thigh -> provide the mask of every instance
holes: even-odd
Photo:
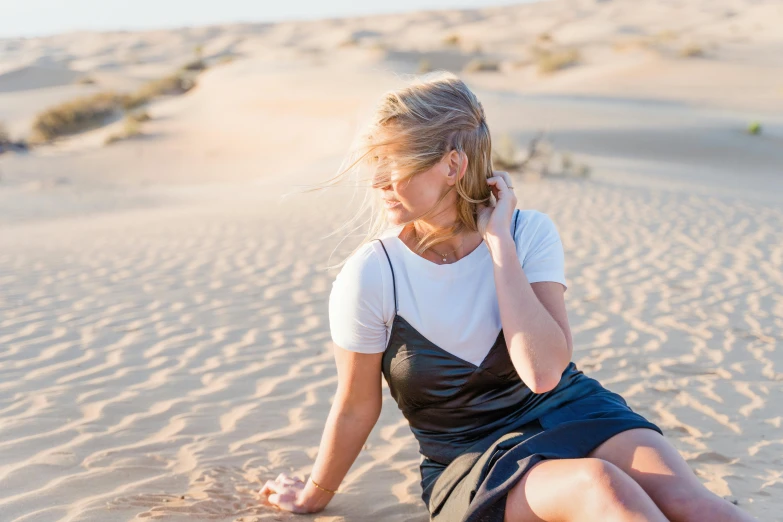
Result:
[[[589,457],[599,458],[613,463],[640,484],[645,491],[665,513],[670,514],[672,504],[681,505],[681,501],[701,496],[712,496],[677,450],[658,432],[644,427],[621,432],[607,440],[590,453]]]
[[[587,521],[604,520],[611,513],[621,518],[634,513],[644,515],[644,520],[657,521],[665,520],[662,513],[638,484],[617,467],[605,460],[593,458],[543,460],[534,465],[509,492],[506,497],[504,522],[541,522],[571,520]]]

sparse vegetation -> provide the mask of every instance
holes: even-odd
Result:
[[[48,142],[58,137],[76,133],[102,126],[109,120],[119,117],[122,113],[135,109],[162,95],[177,95],[189,91],[195,84],[193,74],[185,71],[180,71],[167,77],[149,82],[133,93],[119,94],[111,91],[98,93],[73,100],[50,108],[38,114],[33,123],[31,142],[38,144]]]
[[[96,83],[96,81],[91,77],[87,75],[80,77],[76,84],[85,85],[91,85]]]
[[[138,120],[134,115],[128,114],[124,121],[123,131],[120,133],[110,135],[106,138],[105,143],[107,145],[123,140],[143,135],[140,122],[145,120]]]
[[[0,122],[0,154],[10,151],[15,151],[19,152],[27,150],[27,144],[23,141],[14,141],[3,122]]]
[[[359,45],[359,38],[353,35],[351,35],[344,40],[339,43],[339,47],[355,47]]]
[[[474,58],[467,63],[463,68],[463,72],[492,72],[500,70],[500,64],[498,61],[484,58]]]
[[[701,57],[705,55],[704,48],[698,45],[694,44],[690,44],[680,49],[679,54],[682,57],[690,58],[691,57]]]
[[[664,30],[656,33],[652,36],[653,43],[672,42],[678,38],[678,33],[672,30]]]
[[[127,117],[130,119],[139,123],[145,122],[151,120],[151,117],[147,111],[142,110],[140,111],[136,111],[128,114]]]
[[[200,44],[194,47],[194,58],[190,61],[183,65],[181,69],[183,71],[201,71],[207,68],[207,66],[203,59],[203,48]]]
[[[546,49],[535,47],[532,50],[538,69],[539,73],[544,74],[550,74],[574,65],[580,61],[581,57],[579,51],[573,48],[551,49]]]
[[[151,81],[144,85],[135,92],[125,96],[123,103],[126,110],[134,109],[148,102],[157,97],[165,95],[177,95],[187,92],[195,86],[195,82],[191,75],[183,71],[176,73],[161,79]]]
[[[509,134],[505,133],[500,136],[496,145],[492,149],[493,157],[492,159],[494,168],[506,171],[512,171],[518,169],[520,165],[519,160],[519,151],[514,141]]]
[[[102,92],[76,99],[56,106],[39,113],[33,123],[31,141],[35,143],[47,142],[59,136],[76,133],[103,125],[110,118],[114,116],[122,109],[124,97],[113,92]]]
[[[420,74],[424,74],[432,71],[433,70],[431,62],[427,59],[425,58],[421,58],[419,62],[417,72]]]
[[[182,66],[182,71],[201,71],[207,68],[206,64],[202,59],[197,59],[189,62]]]
[[[444,37],[442,41],[443,44],[449,46],[459,46],[461,40],[460,39],[459,35],[455,33],[453,33]]]
[[[543,176],[573,176],[587,178],[591,171],[588,165],[574,161],[570,153],[557,153],[551,143],[545,139],[545,134],[541,132],[530,141],[526,149],[520,149],[508,133],[501,135],[496,146],[494,146],[492,156],[493,168],[513,172]]]
[[[760,122],[756,121],[752,121],[748,126],[747,129],[747,133],[751,135],[760,135],[762,131],[762,127]]]

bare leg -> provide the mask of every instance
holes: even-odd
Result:
[[[651,499],[637,483],[616,466],[604,460],[591,458],[543,460],[532,467],[506,496],[505,522],[568,522],[572,521],[587,522],[601,522],[640,521],[667,522],[666,518]]]
[[[659,433],[651,429],[641,428],[619,433],[606,441],[593,451],[589,456],[602,459],[613,463],[640,484],[645,491],[666,515],[671,520],[675,522],[709,521],[714,522],[748,522],[756,520],[746,512],[731,503],[709,491],[700,481],[676,449]]]

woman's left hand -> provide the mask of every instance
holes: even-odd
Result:
[[[493,171],[493,176],[486,179],[497,201],[492,207],[486,206],[480,207],[478,215],[478,225],[479,231],[485,240],[491,237],[502,237],[503,233],[510,234],[511,220],[517,204],[517,199],[512,186],[510,175],[504,171]]]

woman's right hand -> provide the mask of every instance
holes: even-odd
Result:
[[[268,480],[261,489],[259,493],[263,496],[267,496],[267,501],[280,509],[296,513],[315,513],[323,510],[333,495],[314,488],[308,488],[305,482],[298,477],[290,477],[283,472],[274,480]]]

